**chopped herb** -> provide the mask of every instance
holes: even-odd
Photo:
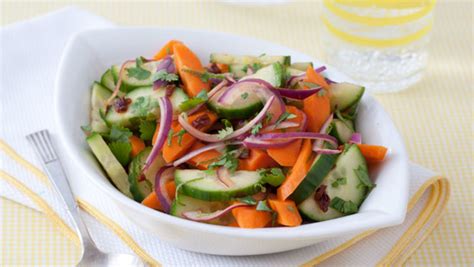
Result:
[[[223,119],[221,120],[225,127],[226,128],[231,128],[233,127],[232,123],[228,120],[227,119]]]
[[[248,98],[249,94],[246,92],[240,95],[243,100],[244,98],[244,100]]]
[[[91,125],[85,125],[81,126],[82,131],[87,135],[90,135],[92,133],[92,129]]]
[[[271,113],[266,113],[265,123],[267,124],[270,123],[270,122],[272,119],[273,118],[273,114]]]
[[[258,56],[258,57],[262,57],[266,55],[266,53],[263,53]]]
[[[120,163],[124,166],[126,166],[130,161],[130,155],[132,148],[131,149],[131,144],[128,142],[112,142],[108,145],[113,154]]]
[[[345,177],[341,177],[337,178],[332,184],[331,183],[332,187],[336,188],[340,186],[338,185],[343,185],[347,184],[347,178]]]
[[[219,139],[223,139],[225,138],[234,132],[234,130],[232,126],[230,127],[225,127],[225,128],[218,131],[218,137]]]
[[[182,129],[173,136],[176,136],[178,137],[178,144],[180,147],[182,142],[183,136],[186,132],[186,130],[184,129]]]
[[[253,63],[252,66],[252,70],[255,72],[262,68],[263,66],[262,64],[255,62],[257,63]]]
[[[256,209],[258,211],[264,211],[273,212],[273,210],[267,205],[267,201],[265,200],[261,201],[260,200],[257,204]]]
[[[161,70],[159,71],[153,75],[153,81],[161,80],[162,81],[169,82],[173,82],[178,81],[179,78],[177,74],[171,73],[169,73],[165,70]]]
[[[119,142],[128,143],[129,141],[129,137],[132,136],[132,132],[127,128],[126,128],[119,126],[113,125],[109,133],[106,137],[107,138],[109,142]]]
[[[173,133],[174,135],[174,130],[171,128],[168,133],[167,138],[167,145],[170,147],[172,143]]]
[[[258,183],[254,185],[255,189],[259,190],[261,192],[266,192],[267,190],[267,188],[263,185],[260,183]]]
[[[295,213],[295,210],[293,206],[289,205],[286,206],[286,207],[288,211],[293,212],[291,213]]]
[[[144,80],[149,78],[151,74],[151,72],[147,70],[142,67],[144,63],[143,62],[143,57],[139,57],[137,58],[136,59],[136,66],[134,67],[128,68],[126,69],[129,77],[132,77],[137,79],[138,80]]]
[[[140,96],[132,103],[131,108],[133,108],[135,113],[139,116],[145,116],[150,113],[151,110],[160,106],[156,100],[152,101],[149,97]]]
[[[204,103],[209,100],[208,99],[207,91],[203,89],[196,95],[196,97],[191,98],[181,103],[179,107],[181,111],[186,111],[191,109],[199,105],[200,104]]]
[[[282,122],[288,119],[291,119],[296,118],[296,115],[285,111],[278,119],[275,124],[277,126]]]
[[[302,84],[306,87],[311,88],[320,87],[318,84],[310,82],[303,81]]]
[[[193,75],[198,76],[201,80],[202,81],[206,83],[212,78],[217,79],[225,79],[225,75],[212,73],[206,71],[202,72],[186,68],[181,69],[186,72],[190,73]]]
[[[271,226],[275,226],[278,215],[276,212],[274,212],[272,213]]]
[[[260,176],[264,182],[269,184],[273,186],[278,186],[284,181],[285,177],[285,176],[281,168],[273,168],[269,169],[259,169],[258,171]]]
[[[238,199],[239,201],[246,204],[252,205],[256,205],[257,203],[255,199],[251,196],[245,196],[247,197],[239,198]]]
[[[320,98],[321,97],[326,95],[326,90],[321,90],[317,92],[317,94]]]
[[[357,212],[359,210],[358,209],[357,205],[353,202],[349,200],[350,201],[346,201],[338,197],[336,197],[331,200],[331,202],[330,207],[344,214],[352,214]]]
[[[234,149],[234,150],[227,151],[218,158],[218,160],[210,164],[208,168],[211,169],[216,167],[223,166],[229,170],[232,173],[236,171],[239,163],[238,156],[237,158],[238,149]]]
[[[140,138],[144,140],[152,140],[154,133],[156,129],[156,122],[154,121],[150,121],[142,120],[139,125]]]
[[[216,171],[213,169],[206,169],[208,170],[203,170],[204,173],[208,176],[212,176],[216,174]]]
[[[166,50],[166,54],[169,55],[171,54],[171,51],[170,47],[167,47]]]
[[[365,187],[369,190],[371,190],[376,185],[370,180],[366,167],[363,165],[358,165],[360,166],[356,169],[354,169],[354,171],[356,175],[359,179],[360,183],[358,187],[360,186],[364,186]]]
[[[252,127],[251,132],[252,135],[257,135],[262,128],[263,126],[261,122],[260,122],[256,124]]]

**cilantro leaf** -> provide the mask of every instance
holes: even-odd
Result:
[[[130,162],[131,144],[128,142],[113,142],[108,145],[110,149],[118,161],[124,166],[125,166]]]
[[[185,129],[181,129],[180,131],[173,135],[176,136],[178,137],[178,145],[181,146],[183,136],[186,132],[186,130]]]
[[[344,214],[352,214],[358,212],[358,206],[353,202],[349,200],[350,201],[346,201],[338,197],[336,197],[331,200],[330,207]]]
[[[198,77],[204,82],[207,83],[211,78],[216,79],[225,79],[225,75],[212,73],[205,71],[202,72],[194,70],[187,68],[183,68],[182,70]]]
[[[244,100],[248,98],[249,94],[246,92],[240,95],[243,100],[244,98]]]
[[[285,176],[281,168],[273,168],[269,169],[262,169],[258,170],[260,176],[264,182],[269,184],[273,186],[278,186],[284,181],[285,177]]]
[[[136,66],[134,67],[127,68],[126,70],[128,74],[128,76],[132,78],[132,77],[137,79],[138,80],[144,80],[149,78],[151,74],[151,72],[143,68],[142,69],[143,63],[143,59],[144,58],[140,57],[136,59]]]
[[[154,133],[156,129],[156,122],[154,121],[150,121],[142,120],[139,125],[140,138],[144,140],[152,140]]]
[[[194,97],[182,102],[179,107],[181,111],[186,111],[191,109],[199,105],[200,104],[204,103],[209,100],[208,99],[207,91],[203,89]]]
[[[279,125],[282,122],[288,119],[291,119],[296,118],[296,115],[285,111],[278,119],[275,124],[275,125]]]
[[[267,123],[267,124],[272,120],[273,116],[273,114],[271,113],[266,113],[265,123]]]
[[[267,205],[267,201],[265,200],[261,201],[260,200],[257,204],[256,209],[258,211],[264,211],[273,212],[273,210]]]
[[[161,80],[162,81],[169,82],[173,82],[178,81],[179,78],[177,74],[171,73],[169,73],[165,70],[161,70],[159,71],[153,75],[153,81]]]
[[[228,136],[234,132],[234,130],[232,126],[226,126],[225,128],[218,131],[218,137],[219,139],[223,139]]]
[[[370,190],[374,187],[375,187],[375,185],[370,179],[368,175],[368,172],[365,166],[363,165],[358,165],[360,166],[356,169],[354,169],[354,171],[360,182],[359,186],[363,186]]]
[[[261,122],[256,124],[252,127],[251,132],[252,135],[257,135],[262,128],[263,126]]]
[[[129,137],[132,136],[132,132],[127,128],[121,127],[122,126],[113,125],[109,133],[106,137],[107,138],[109,142],[119,142],[128,143],[129,141]]]
[[[174,132],[175,131],[171,128],[168,133],[167,138],[167,145],[170,146],[171,146],[173,136]]]
[[[257,203],[255,199],[251,196],[245,196],[247,197],[239,198],[238,200],[243,203],[251,205],[256,205]]]
[[[211,163],[208,167],[210,169],[221,166],[223,166],[229,170],[232,173],[236,171],[238,166],[239,162],[237,155],[238,149],[234,149],[236,150],[225,151],[225,153],[220,156],[217,161]]]

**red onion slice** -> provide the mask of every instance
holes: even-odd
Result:
[[[243,143],[241,142],[236,142],[226,143],[220,142],[218,143],[213,143],[200,148],[192,151],[185,155],[179,159],[173,162],[173,166],[177,166],[181,164],[186,162],[196,156],[207,151],[211,150],[224,148],[227,145],[239,145]]]
[[[361,144],[362,142],[362,137],[360,133],[356,132],[354,132],[350,138],[349,143],[356,144]]]
[[[166,187],[166,183],[171,180],[174,179],[174,174],[175,168],[166,166],[160,168],[155,177],[155,187],[154,189],[162,208],[164,212],[169,213],[172,201],[170,196],[168,194]]]
[[[328,118],[322,126],[319,133],[322,134],[326,134],[327,131],[333,119],[334,115],[335,114],[331,113]],[[312,150],[315,151],[318,149],[322,148],[324,141],[322,140],[318,140],[313,143],[313,147]],[[335,145],[337,146],[337,140]]]
[[[280,95],[285,97],[294,99],[301,100],[305,99],[310,96],[317,93],[323,89],[320,87],[314,87],[316,88],[311,88],[303,90],[295,89],[279,88],[275,89],[280,93]]]
[[[267,102],[262,109],[255,118],[254,118],[248,123],[241,128],[238,129],[229,135],[221,139],[219,137],[217,134],[208,134],[200,131],[193,127],[182,114],[178,117],[178,121],[183,128],[191,135],[198,139],[203,141],[212,143],[219,142],[232,139],[237,137],[245,133],[250,130],[256,124],[262,120],[271,106],[276,97],[272,96]]]
[[[337,139],[332,136],[325,134],[309,132],[290,132],[286,133],[267,133],[256,136],[256,138],[263,140],[287,139],[314,139],[319,140],[326,141],[337,146]]]
[[[214,212],[208,213],[204,213],[199,210],[197,211],[191,211],[183,212],[182,215],[187,219],[200,222],[205,222],[213,220],[221,217],[229,212],[235,208],[248,206],[252,206],[251,205],[244,203],[237,203],[228,207],[223,210],[218,210]]]
[[[172,105],[168,97],[160,97],[158,99],[160,110],[160,122],[158,135],[156,140],[157,140],[150,153],[147,159],[143,168],[143,171],[147,170],[154,160],[159,154],[167,138],[168,133],[171,127],[172,122],[173,118],[173,114]]]
[[[327,149],[322,148],[318,148],[313,151],[319,154],[338,154],[342,152],[341,150]]]
[[[271,131],[279,129],[283,129],[295,127],[301,126],[299,125],[301,124],[294,122],[285,121],[281,123],[277,125],[278,124],[274,124],[267,126],[260,131],[264,132]]]
[[[305,72],[298,75],[291,76],[288,80],[286,84],[288,87],[292,87],[298,83],[299,82],[303,81],[306,77],[306,72]],[[314,68],[315,72],[316,72],[320,73],[326,70],[326,67],[324,66],[322,66],[315,69]]]
[[[219,168],[218,168],[216,172],[216,175],[219,181],[223,183],[225,186],[229,188],[233,186],[234,184],[235,183],[231,180],[230,179],[230,175],[231,175],[228,169],[223,166]]]
[[[275,148],[280,148],[286,146],[292,142],[294,141],[292,140],[281,140],[277,141],[273,140],[265,140],[259,139],[255,137],[249,137],[245,139],[244,138],[243,144],[245,147],[250,148],[262,149]]]

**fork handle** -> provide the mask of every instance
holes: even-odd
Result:
[[[43,164],[49,178],[57,192],[59,193],[66,204],[67,208],[73,219],[79,231],[82,242],[84,246],[84,250],[86,250],[91,246],[97,247],[96,246],[91,237],[86,226],[81,218],[79,208],[72,192],[68,181],[59,159],[57,159]]]

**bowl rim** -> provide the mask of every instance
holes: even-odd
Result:
[[[402,223],[405,217],[408,200],[408,187],[403,191],[407,193],[402,198],[403,212],[393,213],[380,210],[369,210],[323,222],[315,222],[295,227],[280,227],[249,229],[207,224],[188,220],[177,217],[151,209],[127,197],[112,186],[106,186],[99,175],[90,171],[84,158],[78,154],[70,136],[66,135],[66,126],[60,100],[65,98],[65,90],[60,90],[67,77],[66,68],[76,42],[87,35],[114,31],[118,32],[127,31],[176,31],[224,35],[260,43],[293,51],[291,48],[256,38],[231,33],[173,27],[112,27],[110,28],[92,29],[79,32],[73,35],[67,43],[61,58],[55,82],[54,103],[55,110],[54,114],[60,140],[65,150],[64,154],[72,158],[85,173],[87,178],[108,195],[113,200],[137,212],[143,213],[156,219],[176,226],[208,233],[237,237],[269,239],[286,239],[290,238],[309,239],[316,237],[329,237],[337,234],[350,233],[369,229],[385,227]],[[365,94],[361,103],[369,102],[374,103],[394,130],[393,135],[400,141],[401,145],[398,155],[401,161],[400,178],[405,180],[408,186],[408,159],[403,141],[399,133],[390,117],[379,103],[371,95]],[[352,80],[335,68],[303,53],[297,52],[317,62],[323,63],[331,72],[337,73],[348,80]],[[326,227],[329,223],[331,227]]]

